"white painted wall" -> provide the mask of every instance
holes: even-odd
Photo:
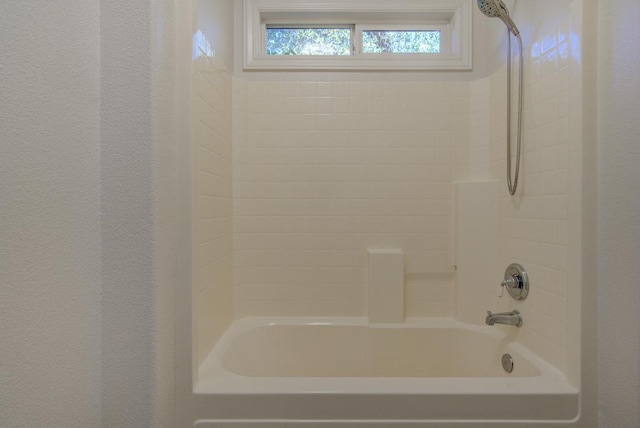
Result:
[[[3,150],[0,159],[0,270],[2,277],[0,296],[0,425],[4,427],[46,426],[51,427],[173,427],[174,423],[174,291],[176,280],[175,226],[176,222],[174,99],[174,30],[171,25],[173,2],[13,2],[0,5],[0,141]]]
[[[101,217],[102,239],[102,425],[110,427],[174,427],[174,307],[176,283],[176,218],[178,211],[177,169],[179,147],[174,118],[180,109],[189,109],[174,102],[176,40],[173,1],[153,0],[139,2],[119,1],[100,2],[101,70]]]
[[[636,428],[640,423],[640,282],[640,200],[638,191],[640,155],[640,130],[640,30],[637,24],[640,20],[640,4],[634,0],[599,1],[599,92],[598,96],[599,118],[599,241],[598,286],[599,346],[599,386],[600,428]]]
[[[100,45],[98,1],[77,0],[65,2],[36,2],[4,1],[0,3],[0,238],[0,427],[100,427],[101,413],[100,363],[101,359],[100,312]]]

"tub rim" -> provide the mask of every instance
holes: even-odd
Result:
[[[221,364],[222,356],[236,336],[252,330],[272,326],[349,326],[385,329],[434,329],[453,328],[476,332],[500,340],[508,339],[512,331],[499,328],[464,323],[452,318],[407,318],[404,323],[369,323],[367,317],[246,317],[234,321],[229,327],[200,366],[194,390],[196,394],[346,394],[382,395],[387,394],[432,395],[507,394],[512,395],[545,394],[578,395],[578,389],[569,383],[566,375],[517,341],[508,342],[507,349],[523,356],[539,370],[539,375],[528,377],[305,377],[267,377],[245,376],[228,371]]]

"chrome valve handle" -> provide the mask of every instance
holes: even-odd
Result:
[[[510,296],[516,300],[523,300],[528,296],[529,288],[529,281],[528,276],[524,268],[520,265],[516,263],[512,263],[506,270],[504,275],[504,279],[501,284],[501,291],[499,297],[503,297],[504,292],[505,287]]]

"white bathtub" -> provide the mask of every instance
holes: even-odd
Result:
[[[572,420],[579,412],[578,390],[567,383],[563,374],[515,342],[516,329],[507,329],[509,336],[497,327],[474,326],[447,319],[420,319],[397,325],[369,325],[365,319],[252,318],[235,321],[201,366],[196,388],[201,420],[195,425],[204,427],[383,426],[460,426],[503,423],[507,426],[527,426],[545,421],[547,426]],[[511,353],[515,369],[510,375],[502,369],[501,355]]]

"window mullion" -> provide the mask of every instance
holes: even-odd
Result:
[[[356,23],[355,25],[354,23],[354,56],[358,56],[362,54],[362,25]]]

